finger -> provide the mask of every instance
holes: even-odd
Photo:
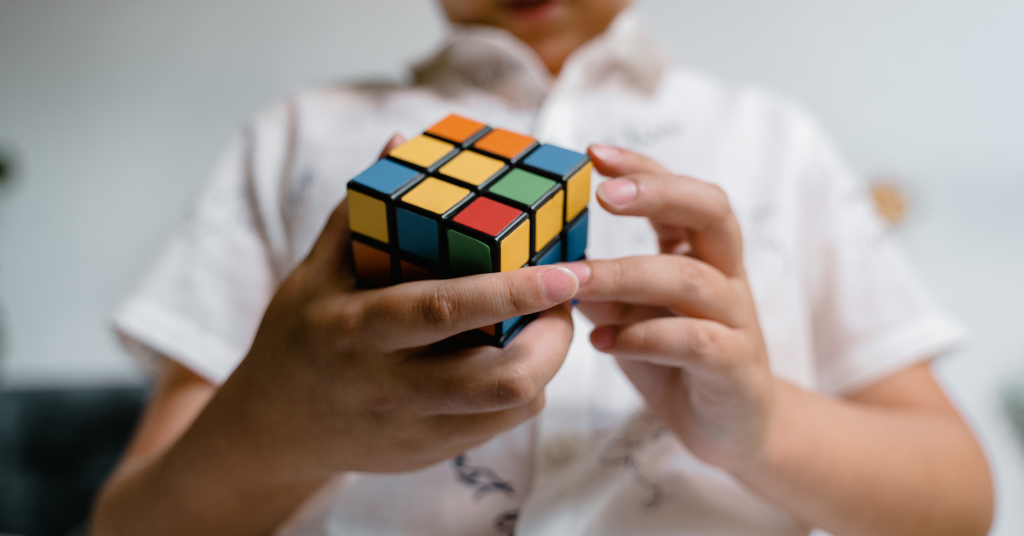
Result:
[[[400,133],[395,133],[389,140],[386,144],[381,153],[379,158],[384,158],[394,149],[406,141],[406,138]]]
[[[347,198],[339,203],[328,219],[312,249],[307,257],[308,261],[328,269],[330,273],[345,273],[344,268],[351,266],[350,257],[351,253],[349,245],[350,235],[348,223],[348,211]],[[396,133],[387,142],[380,156],[381,159],[406,140],[402,134]]]
[[[517,337],[503,349],[494,347],[481,347],[445,354],[416,356],[403,361],[398,368],[403,392],[409,393],[417,407],[428,414],[456,414],[489,412],[521,406],[536,398],[557,372],[565,358],[572,339],[573,330],[570,307],[564,304],[542,313],[519,333]]]
[[[512,429],[538,414],[543,409],[545,402],[543,390],[536,397],[524,404],[516,407],[491,412],[455,415],[437,415],[432,420],[433,434],[439,438],[475,441],[481,439],[485,440],[505,431]]]
[[[630,324],[650,319],[676,315],[666,308],[605,301],[579,301],[575,306],[595,325],[619,325]]]
[[[363,293],[362,324],[383,351],[425,346],[469,330],[545,310],[571,299],[580,286],[576,276],[565,268],[554,266],[524,268],[507,272],[476,275],[452,279],[413,282]]]
[[[692,371],[718,371],[729,366],[739,354],[737,350],[738,339],[733,329],[709,320],[676,317],[655,319],[626,326],[601,326],[592,332],[590,338],[595,348],[618,357],[675,367],[685,366]]]
[[[578,274],[589,269],[589,276],[580,277],[582,283],[575,297],[581,301],[598,301],[666,307],[680,315],[716,320],[731,326],[737,326],[745,319],[740,316],[745,309],[738,306],[740,294],[735,287],[735,282],[728,279],[719,270],[704,262],[687,256],[671,255],[654,255],[629,257],[611,260],[594,260],[580,261],[565,265]]]
[[[348,209],[347,198],[337,205],[325,224],[306,259],[305,264],[313,266],[318,272],[329,276],[349,273],[351,264],[350,232],[348,222]]]
[[[635,174],[604,182],[598,188],[597,197],[602,206],[614,214],[648,217],[657,228],[673,227],[686,230],[689,243],[695,256],[708,262],[732,277],[743,273],[741,232],[727,196],[723,190],[717,186],[691,178],[664,174]]]
[[[625,149],[603,144],[594,144],[588,147],[588,153],[597,171],[603,176],[613,178],[625,175],[641,173],[654,174],[669,174],[662,166],[652,159]]]

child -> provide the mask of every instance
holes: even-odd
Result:
[[[339,87],[302,92],[258,114],[228,147],[202,193],[143,281],[115,315],[116,326],[132,353],[162,364],[158,384],[136,437],[95,507],[94,534],[338,535],[345,534],[701,534],[797,535],[819,526],[835,534],[984,534],[992,517],[992,492],[986,463],[973,436],[933,379],[927,362],[957,341],[958,327],[934,306],[879,223],[852,175],[814,123],[787,102],[758,91],[734,90],[669,63],[645,36],[625,0],[443,0],[443,8],[456,27],[441,52],[415,69],[415,83],[406,87]],[[588,152],[605,181],[596,187],[588,262],[357,291],[350,269],[345,188],[393,131],[415,134],[453,112]],[[459,332],[534,311],[541,314],[507,348],[446,349],[431,344]]]

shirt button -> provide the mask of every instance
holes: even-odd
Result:
[[[567,434],[563,434],[552,437],[547,443],[544,449],[544,458],[548,465],[555,467],[559,467],[567,465],[580,455],[582,447],[578,438]]]

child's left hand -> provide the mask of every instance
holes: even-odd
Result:
[[[719,187],[686,177],[674,176],[650,159],[622,149],[596,144],[589,151],[598,172],[613,179],[598,186],[598,198],[602,206],[613,214],[648,217],[658,235],[662,254],[609,260],[589,260],[567,265],[580,279],[579,308],[598,326],[590,336],[596,348],[615,356],[623,370],[654,410],[694,453],[708,462],[728,469],[757,458],[765,445],[772,416],[775,380],[770,373],[766,351],[743,264],[741,232],[726,195]]]

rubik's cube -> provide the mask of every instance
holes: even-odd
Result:
[[[403,144],[348,182],[348,198],[355,272],[362,286],[380,287],[404,282],[508,271],[527,266],[583,259],[587,242],[588,216],[592,164],[586,155],[547,144],[539,144],[534,138],[457,116],[451,115]],[[504,346],[531,318],[518,317],[473,331],[472,335],[489,344]]]

